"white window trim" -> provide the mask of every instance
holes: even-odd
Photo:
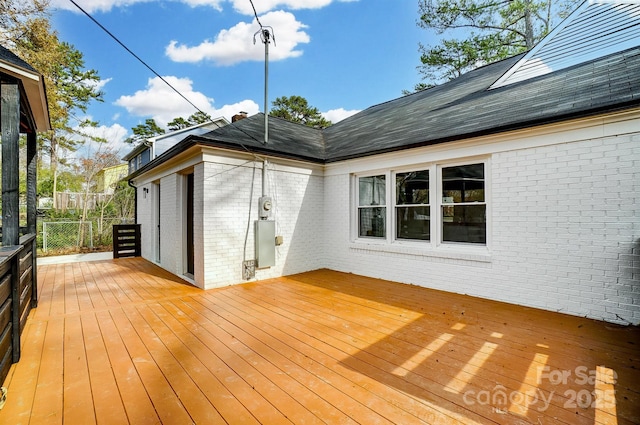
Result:
[[[408,166],[399,168],[352,174],[352,191],[354,195],[351,210],[353,215],[351,222],[352,248],[360,250],[366,250],[387,252],[421,256],[458,259],[483,262],[491,261],[492,229],[491,165],[489,157],[482,156]],[[485,203],[486,207],[486,244],[480,244],[457,242],[442,242],[442,169],[447,167],[477,164],[484,164]],[[395,218],[396,206],[396,174],[401,173],[429,170],[430,241],[403,239],[397,239],[397,222]],[[359,236],[358,217],[359,178],[375,175],[385,175],[386,182],[386,238]]]

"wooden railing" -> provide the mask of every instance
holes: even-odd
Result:
[[[20,245],[14,246],[7,246],[0,248],[0,383],[4,382],[12,363],[20,360],[21,335],[30,311],[37,306],[37,297],[36,234],[29,234],[20,238]]]

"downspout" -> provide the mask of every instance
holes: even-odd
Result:
[[[136,186],[132,184],[132,180],[128,180],[128,186],[134,188],[134,224],[137,224],[138,220],[138,199],[137,188]]]

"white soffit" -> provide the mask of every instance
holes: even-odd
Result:
[[[640,0],[591,0],[584,3],[578,8],[489,88],[496,88],[556,71],[640,45]]]

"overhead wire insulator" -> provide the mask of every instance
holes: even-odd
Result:
[[[261,25],[259,30],[254,34],[253,39],[254,45],[256,42],[256,37],[260,34],[261,43],[266,44],[270,43],[271,38],[273,41],[275,47],[276,44],[275,35],[272,27],[268,26],[263,26]]]

